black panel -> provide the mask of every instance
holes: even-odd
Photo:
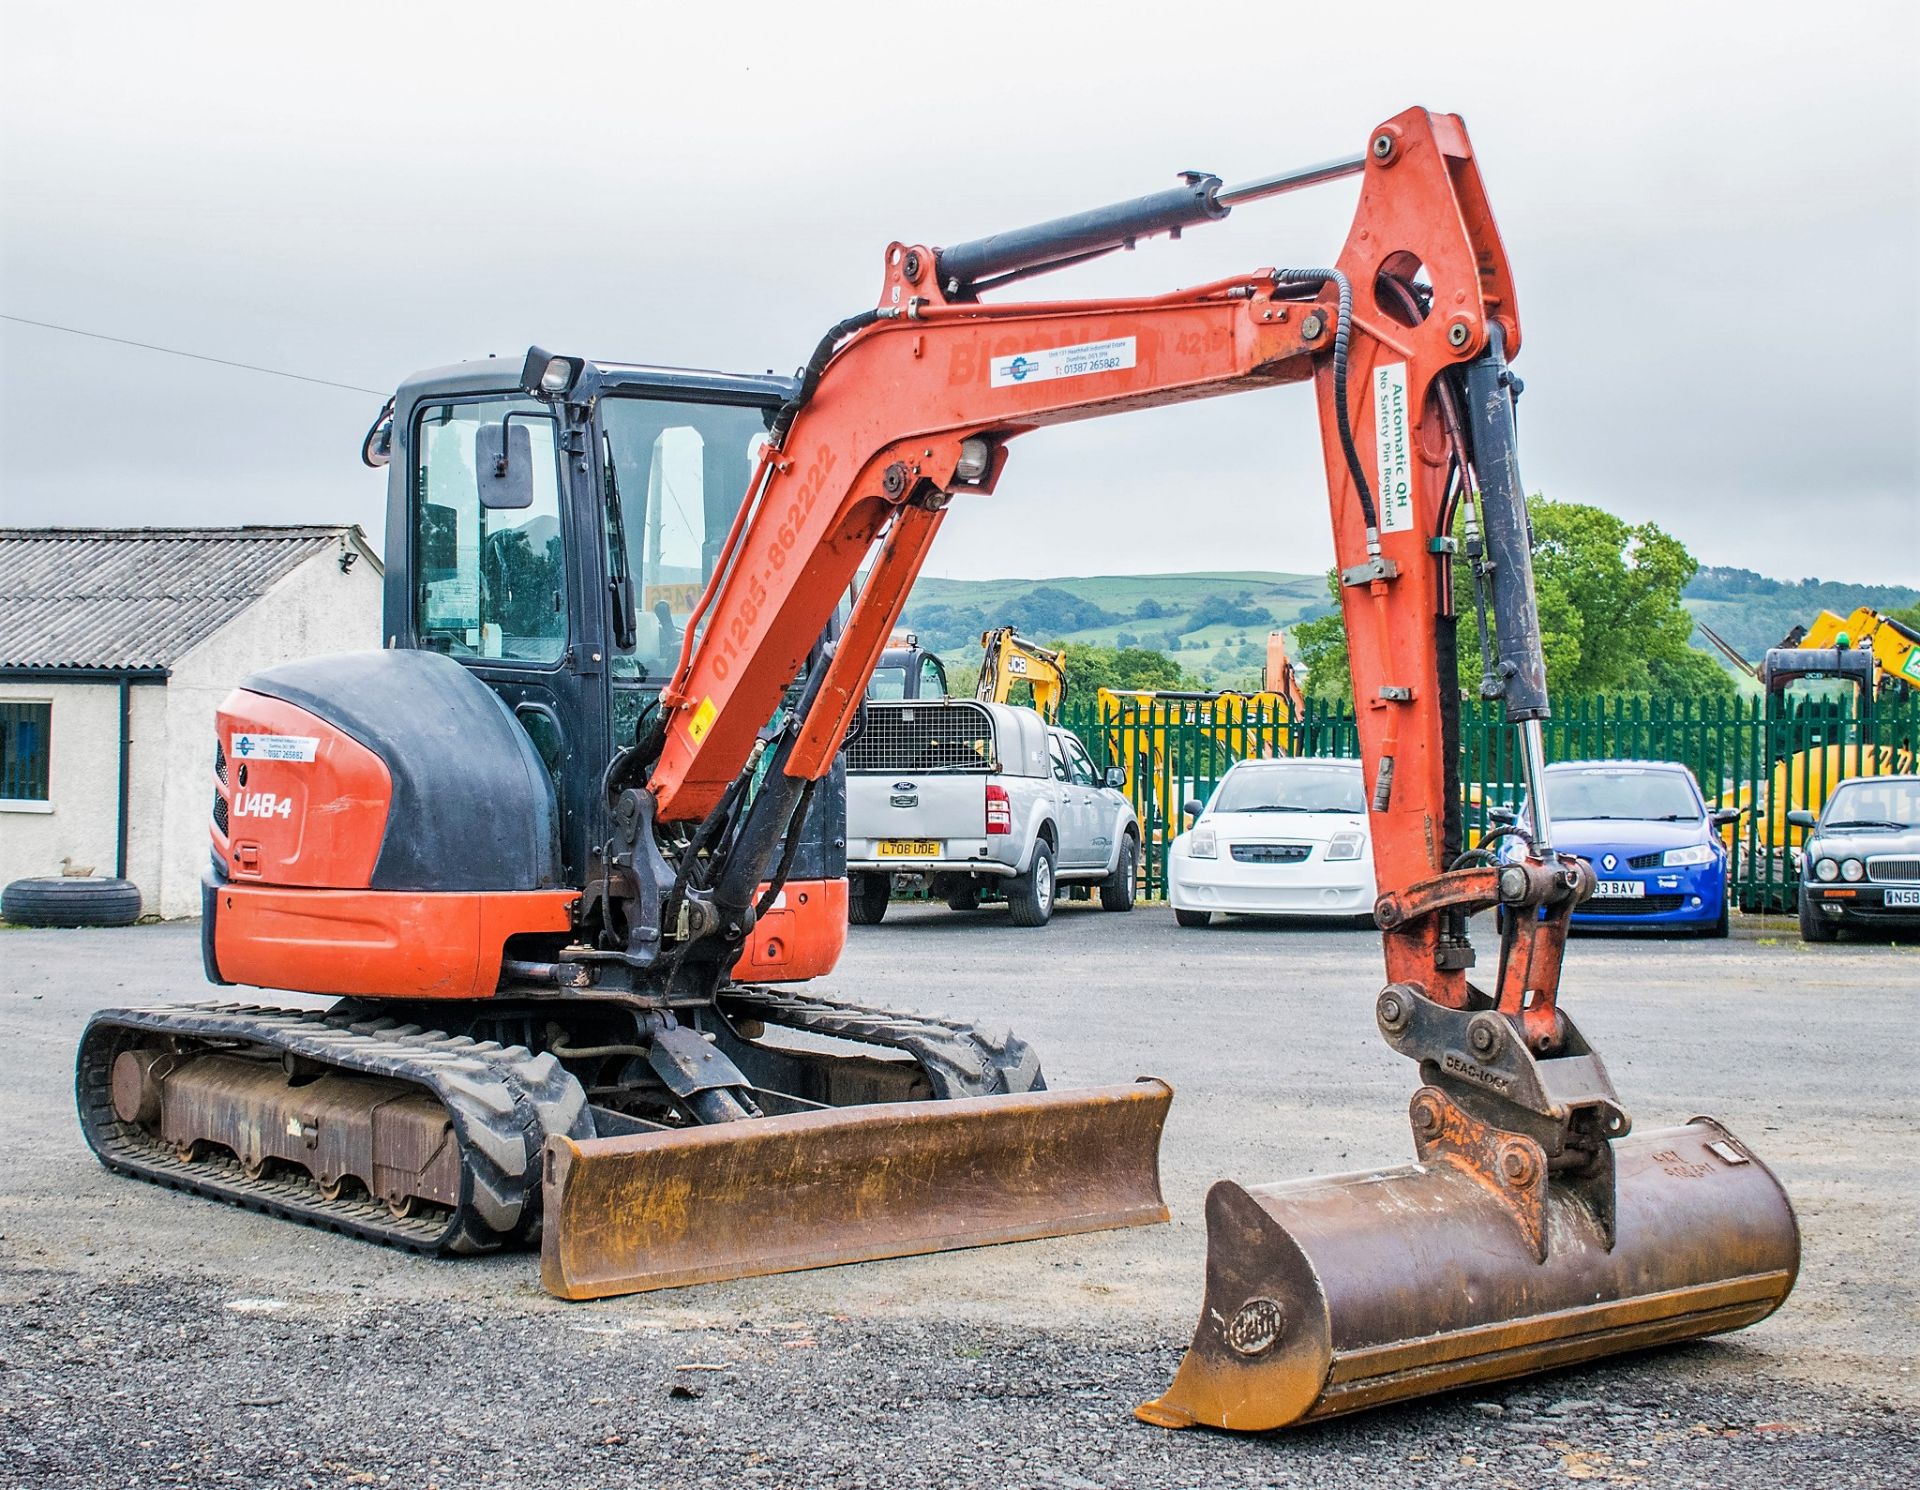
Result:
[[[846,812],[845,757],[837,755],[830,773],[822,779],[812,795],[804,821],[802,835],[788,878],[797,881],[845,878],[846,872]]]
[[[341,729],[383,759],[393,780],[393,802],[371,885],[382,890],[499,891],[547,888],[560,884],[555,801],[552,780],[523,729],[493,690],[450,658],[424,651],[392,650],[307,659],[277,666],[247,678],[242,687],[295,705]]]

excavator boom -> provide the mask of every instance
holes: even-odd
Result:
[[[1375,1005],[1382,1036],[1421,1068],[1412,1114],[1416,1165],[1269,1189],[1216,1186],[1207,1302],[1187,1365],[1142,1416],[1167,1426],[1271,1427],[1458,1382],[1524,1372],[1593,1353],[1737,1327],[1779,1306],[1797,1269],[1798,1243],[1786,1197],[1749,1150],[1723,1128],[1625,1142],[1632,1126],[1598,1056],[1557,1002],[1570,911],[1594,888],[1591,866],[1554,850],[1540,725],[1549,712],[1509,365],[1522,344],[1517,297],[1463,123],[1413,108],[1376,128],[1362,156],[1233,188],[1203,175],[1161,194],[947,249],[897,242],[886,250],[878,305],[829,329],[780,415],[665,692],[645,785],[658,823],[698,823],[719,809],[804,650],[877,545],[838,647],[807,675],[807,695],[752,811],[776,826],[831,765],[950,502],[993,490],[1016,437],[1052,424],[1291,383],[1314,385],[1369,806],[1388,984]],[[1350,173],[1363,178],[1353,229],[1332,266],[1260,269],[1149,298],[991,304],[981,294],[1056,266],[1225,216],[1234,203]],[[1517,855],[1465,851],[1457,776],[1458,700],[1452,561],[1460,533],[1492,614],[1481,691],[1504,701],[1529,791]],[[1472,982],[1468,916],[1498,906],[1504,913],[1498,964],[1485,990]],[[713,918],[724,925],[747,907],[716,892]],[[750,857],[732,879],[751,885],[762,872]]]

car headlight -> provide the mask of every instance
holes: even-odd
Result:
[[[1677,867],[1710,863],[1714,857],[1714,851],[1711,845],[1702,845],[1667,850],[1662,857],[1662,864],[1667,867]]]
[[[1216,831],[1211,826],[1198,826],[1188,835],[1187,852],[1190,858],[1215,859],[1218,855]]]
[[[1815,864],[1814,871],[1817,878],[1824,882],[1830,882],[1838,878],[1839,872],[1839,867],[1834,859],[1822,857]]]
[[[1856,858],[1847,858],[1840,863],[1840,877],[1850,883],[1862,880],[1865,874],[1863,862]]]
[[[1326,856],[1328,861],[1348,861],[1360,858],[1366,847],[1366,836],[1363,832],[1350,830],[1338,833],[1330,840]]]

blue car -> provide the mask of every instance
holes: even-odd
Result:
[[[1739,813],[1709,809],[1691,771],[1678,763],[1651,761],[1575,761],[1548,766],[1545,778],[1555,849],[1590,861],[1597,878],[1596,893],[1576,909],[1570,923],[1577,927],[1691,931],[1710,938],[1728,935],[1728,855],[1718,830]],[[1529,820],[1524,802],[1517,819],[1524,826]],[[1502,858],[1519,854],[1516,845],[1502,851]]]

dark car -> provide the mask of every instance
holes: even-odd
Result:
[[[1829,795],[1817,819],[1809,810],[1790,811],[1788,822],[1812,830],[1803,848],[1798,910],[1801,935],[1808,942],[1833,942],[1842,928],[1920,927],[1920,775],[1857,777],[1840,783]]]

